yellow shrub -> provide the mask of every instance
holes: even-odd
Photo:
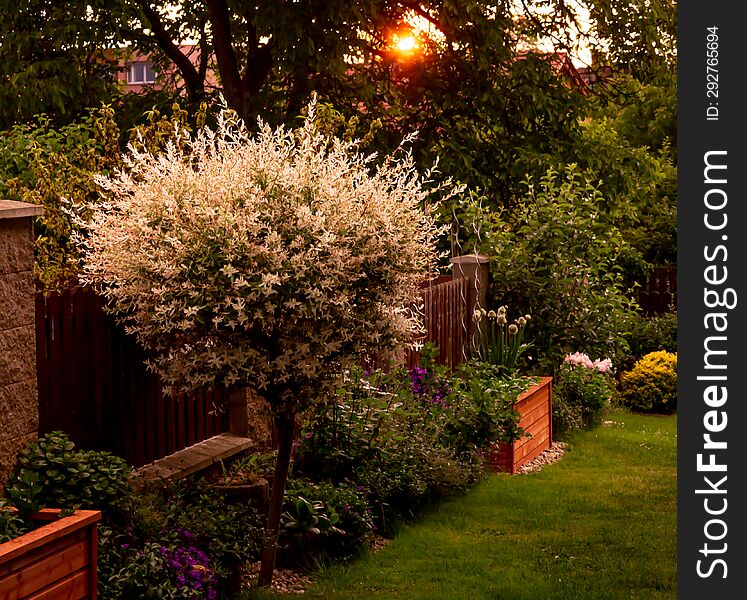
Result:
[[[632,370],[623,374],[621,380],[621,392],[623,403],[631,409],[641,411],[670,413],[675,411],[677,406],[677,355],[666,351],[657,351],[645,355],[641,360],[637,361]]]

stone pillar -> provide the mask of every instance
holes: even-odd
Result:
[[[4,485],[14,466],[17,452],[37,436],[39,422],[36,371],[35,300],[33,267],[34,259],[33,219],[43,213],[40,206],[0,199],[0,489]]]
[[[270,449],[272,445],[272,420],[267,402],[253,390],[249,388],[240,388],[235,390],[230,394],[228,403],[229,407],[229,433],[242,437],[252,439],[255,443],[256,447],[264,449]]]
[[[470,350],[474,349],[475,340],[473,338],[475,333],[474,322],[472,316],[475,310],[479,308],[487,308],[487,297],[490,257],[483,255],[472,254],[451,258],[452,276],[458,278],[462,277],[468,279],[467,312],[467,338]]]

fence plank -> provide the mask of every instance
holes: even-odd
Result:
[[[103,311],[103,302],[91,289],[78,287],[59,292],[36,295],[37,372],[41,434],[61,428],[80,448],[106,450],[123,457],[134,466],[139,466],[183,448],[188,438],[193,443],[229,429],[226,424],[207,413],[213,405],[193,396],[183,397],[178,404],[163,395],[163,387],[158,377],[147,371],[143,362],[145,355],[132,338]],[[214,427],[192,427],[191,433],[175,431],[177,427],[184,427],[188,408],[191,412],[190,423],[210,422]],[[177,408],[182,410],[181,418],[176,414]]]
[[[668,312],[672,306],[676,308],[677,294],[677,265],[661,265],[654,267],[646,282],[639,288],[637,296],[638,302],[645,314],[654,314]]]

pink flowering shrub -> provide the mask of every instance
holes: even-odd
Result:
[[[610,358],[592,360],[587,354],[577,352],[568,355],[564,358],[564,362],[574,366],[579,365],[589,369],[594,369],[604,373],[611,371],[612,367],[612,362]]]
[[[610,405],[615,393],[614,385],[611,377],[613,366],[609,358],[592,360],[587,354],[576,352],[565,356],[563,363],[557,373],[553,389],[553,433],[561,437],[578,428],[593,426],[599,422],[603,413]]]

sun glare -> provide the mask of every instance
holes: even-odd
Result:
[[[410,53],[417,49],[418,43],[416,39],[413,35],[408,34],[401,36],[394,36],[394,42],[395,46],[398,51],[404,53]]]

